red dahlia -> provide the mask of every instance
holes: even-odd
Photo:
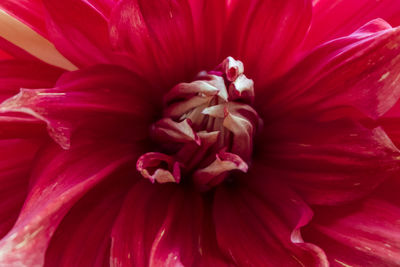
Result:
[[[400,199],[397,195],[400,185],[400,27],[400,3],[396,0],[290,0],[1,0],[0,9],[0,266],[308,266],[400,266]]]

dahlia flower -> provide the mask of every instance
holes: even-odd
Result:
[[[400,27],[400,2],[395,0],[130,0],[0,0],[0,208],[0,266],[317,266],[400,266],[400,150]]]

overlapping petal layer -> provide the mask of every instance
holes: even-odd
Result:
[[[0,111],[5,112],[19,112],[31,115],[47,124],[50,136],[61,146],[66,149],[70,148],[72,135],[76,131],[91,137],[99,137],[112,136],[132,140],[143,139],[147,134],[147,128],[150,124],[154,114],[150,97],[146,97],[149,93],[149,88],[142,80],[123,68],[103,65],[99,65],[82,71],[65,74],[58,80],[56,86],[50,89],[21,89],[20,93],[0,104]]]
[[[134,159],[131,146],[117,144],[104,144],[100,146],[84,142],[76,145],[68,151],[64,151],[54,144],[43,150],[32,175],[30,189],[23,208],[14,227],[0,242],[0,264],[7,266],[42,266],[44,262],[44,255],[51,237],[62,219],[72,206],[86,193],[94,186],[100,182],[120,167]]]
[[[397,176],[394,180],[389,181],[377,190],[377,192],[363,200],[349,205],[331,208],[321,207],[316,208],[316,216],[314,220],[305,230],[305,239],[316,244],[326,251],[330,262],[332,266],[398,266],[400,263],[400,233],[399,229],[400,213],[400,205],[397,188],[400,186]]]
[[[300,232],[300,228],[307,224],[312,216],[312,212],[304,202],[293,192],[278,181],[277,177],[268,176],[263,166],[253,166],[249,174],[241,179],[242,184],[218,188],[214,197],[215,203],[213,209],[218,244],[225,256],[230,258],[239,266],[275,266],[279,265],[286,266],[327,266],[324,252],[314,245],[303,242]]]
[[[381,116],[396,103],[400,95],[400,91],[398,86],[400,67],[400,48],[398,44],[400,40],[400,28],[392,28],[385,22],[381,20],[374,20],[347,37],[337,39],[329,42],[317,48],[305,58],[285,76],[282,80],[278,81],[273,90],[262,92],[266,94],[260,99],[268,99],[268,106],[260,102],[261,110],[265,110],[265,116],[281,117],[281,112],[288,116],[296,117],[299,115],[304,117],[311,116],[347,117],[354,113],[362,112],[366,115],[375,118]]]
[[[382,1],[370,0],[361,1],[355,0],[338,0],[333,3],[331,0],[313,0],[313,17],[311,27],[304,44],[304,49],[311,49],[316,46],[332,39],[346,36],[369,21],[377,18],[381,18],[385,20],[395,27],[400,25],[400,21],[399,17],[400,13],[400,7],[397,0],[386,0]]]
[[[122,204],[127,192],[135,181],[133,178],[136,173],[134,166],[127,166],[122,168],[89,191],[85,196],[76,203],[63,219],[52,237],[50,242],[46,251],[45,266],[48,267],[56,266],[65,267],[74,266],[78,267],[97,266],[109,266],[110,259],[111,235],[111,231]]]
[[[265,143],[259,152],[260,160],[270,167],[270,173],[291,184],[311,204],[336,204],[353,200],[364,196],[372,191],[385,180],[397,174],[400,169],[400,164],[399,160],[400,152],[391,141],[382,128],[369,129],[352,121],[344,120],[339,120],[327,122],[304,121],[283,121],[272,125],[265,131],[272,131],[276,133],[268,135],[269,143]]]

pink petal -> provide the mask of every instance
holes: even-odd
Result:
[[[228,19],[229,1],[227,0],[188,0],[191,10],[191,14],[193,19],[194,35],[195,40],[194,45],[196,61],[195,61],[198,65],[198,70],[208,70],[213,68],[223,60],[226,56],[223,48],[224,34],[226,24]]]
[[[0,155],[0,232],[0,238],[4,237],[7,232],[11,229],[17,218],[28,192],[29,179],[34,159],[40,144],[37,140],[29,139],[6,139],[4,140],[0,140],[0,149],[2,153]]]
[[[63,151],[58,147],[54,145],[43,151],[43,156],[39,158],[32,176],[29,194],[18,219],[12,230],[0,242],[0,265],[9,266],[25,265],[30,266],[42,266],[45,252],[51,237],[62,219],[70,209],[85,193],[126,163],[134,164],[133,148],[127,145],[109,144],[103,143],[102,146],[82,143],[76,145],[68,151]]]
[[[47,36],[47,31],[44,19],[44,9],[43,5],[42,0],[2,0],[0,3],[0,9],[1,9],[12,15],[22,22],[30,27],[40,34],[45,37]]]
[[[231,1],[229,21],[227,25],[224,47],[223,50],[226,56],[231,56],[243,62],[249,77],[255,80],[256,89],[261,88],[269,81],[279,75],[291,65],[295,59],[295,51],[299,48],[304,37],[308,29],[311,18],[311,1],[307,0],[282,1],[264,0],[255,0],[245,1],[235,0]]]
[[[297,122],[285,121],[272,125],[270,129],[275,129],[271,135],[265,137],[269,142],[260,148],[257,161],[264,162],[269,166],[271,175],[276,175],[294,187],[310,204],[327,204],[331,205],[351,201],[367,195],[386,179],[397,173],[400,167],[399,160],[400,151],[393,144],[382,128],[369,129],[354,122],[346,120],[338,120],[327,122],[319,122],[301,121]]]
[[[44,4],[48,18],[46,22],[50,40],[62,54],[79,67],[88,66],[98,63],[106,63],[110,62],[109,55],[111,49],[108,32],[108,26],[107,19],[89,4],[85,1],[79,0],[71,0],[61,2],[57,0],[42,0]]]
[[[293,116],[308,116],[320,114],[324,111],[329,111],[330,116],[337,117],[348,116],[356,112],[361,112],[373,118],[379,117],[392,107],[399,97],[400,93],[400,87],[396,86],[400,76],[400,47],[398,43],[400,39],[400,28],[391,29],[383,20],[374,20],[347,37],[334,40],[324,44],[317,48],[305,58],[285,77],[269,91],[256,99],[268,99],[268,105],[263,102],[258,103],[267,115],[279,116],[280,112],[284,113],[291,112]]]
[[[197,71],[195,57],[193,24],[190,7],[187,0],[180,0],[171,2],[154,0],[121,0],[113,11],[113,14],[110,21],[110,37],[114,47],[118,51],[122,53],[128,53],[135,65],[131,63],[131,67],[138,70],[151,81],[159,84],[165,84],[165,90],[169,90],[174,85],[185,80],[190,77]]]
[[[41,88],[52,87],[62,73],[62,70],[43,63],[31,61],[21,60],[9,60],[5,61],[0,61],[0,102],[12,96],[18,92],[22,88]]]
[[[119,136],[121,140],[134,140],[147,138],[149,125],[153,121],[154,111],[153,107],[148,101],[150,91],[146,84],[130,72],[118,67],[101,65],[81,71],[66,74],[58,81],[56,87],[51,89],[21,89],[20,93],[0,104],[0,112],[19,112],[28,114],[47,123],[50,136],[65,149],[70,148],[71,137],[74,132],[80,130],[83,135],[92,137]]]
[[[0,51],[0,60],[4,60],[11,59],[14,57],[8,53],[3,50],[5,49],[1,50]]]
[[[375,194],[362,201],[345,206],[335,207],[332,208],[324,207],[317,208],[315,212],[316,216],[312,224],[304,229],[304,233],[305,239],[322,247],[327,254],[332,267],[333,266],[396,266],[400,265],[400,230],[399,226],[400,216],[400,204],[398,193],[400,186],[398,179],[396,178],[378,189]]]
[[[110,258],[111,234],[111,230],[126,195],[134,181],[131,176],[134,171],[131,166],[127,166],[88,192],[82,199],[78,201],[63,219],[51,239],[46,252],[45,267],[67,267],[74,266],[78,267],[99,266],[109,266]]]
[[[111,13],[112,10],[119,0],[85,0],[88,2],[98,11],[102,14],[102,16],[108,19],[110,17]]]
[[[261,166],[257,167],[253,166],[249,175],[243,176],[242,183],[217,188],[214,199],[214,206],[213,211],[218,244],[224,255],[232,260],[237,266],[328,266],[324,252],[312,244],[304,243],[299,232],[301,227],[308,223],[312,216],[312,212],[300,198],[289,189],[276,182],[275,177],[267,177]]]
[[[171,184],[165,185],[151,184],[144,180],[138,182],[132,189],[126,199],[112,233],[111,262],[111,266],[133,266],[137,267],[144,266],[191,266],[198,262],[201,252],[199,252],[199,245],[200,231],[202,224],[203,205],[200,196],[196,193],[189,190],[181,190],[182,188]]]
[[[322,43],[335,38],[346,36],[369,21],[377,18],[381,18],[387,21],[393,26],[400,26],[400,3],[396,0],[387,0],[383,1],[369,0],[360,1],[356,0],[339,0],[334,3],[329,0],[313,0],[313,17],[311,27],[304,44],[304,49],[308,50]]]

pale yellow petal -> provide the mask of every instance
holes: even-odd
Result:
[[[68,70],[75,70],[78,68],[68,60],[61,54],[56,49],[53,44],[23,23],[13,17],[2,10],[0,10],[0,36],[2,37],[16,46],[24,50],[35,57],[49,64]]]

